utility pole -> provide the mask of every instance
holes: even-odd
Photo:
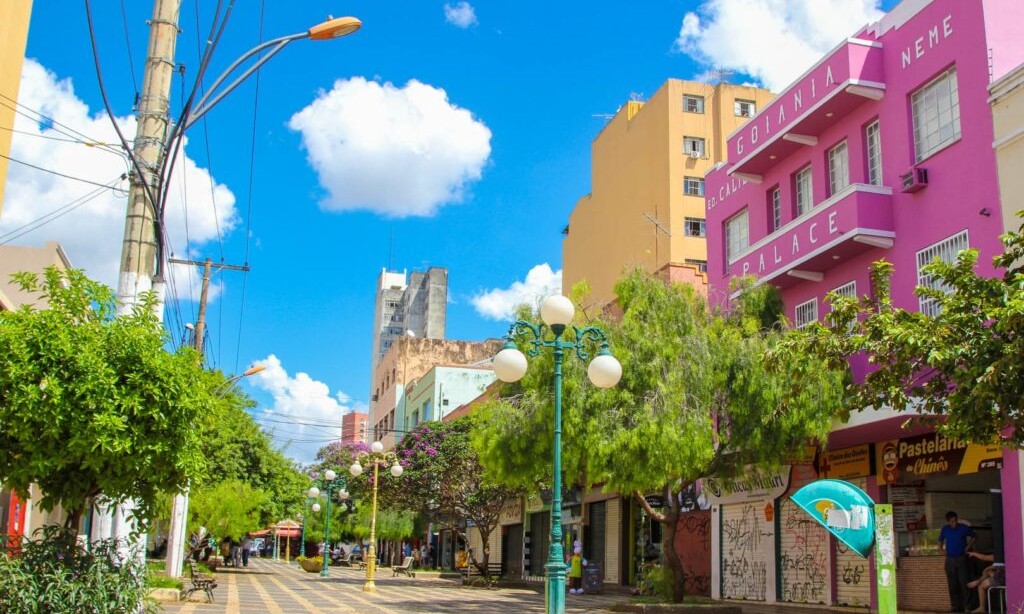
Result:
[[[141,171],[132,172],[118,285],[118,313],[122,315],[131,311],[137,303],[139,293],[153,289],[157,294],[157,316],[162,320],[163,283],[154,284],[153,279],[160,238],[157,233],[159,223],[156,199],[162,187],[157,171],[165,154],[165,138],[169,122],[169,97],[175,65],[175,51],[180,0],[155,0],[143,79],[143,90],[138,103],[137,127],[132,153]],[[145,556],[146,534],[133,537],[132,520],[134,501],[129,500],[117,505],[97,504],[97,512],[92,529],[92,539],[115,539],[124,544],[126,554],[128,542],[140,546],[140,558]]]
[[[181,577],[185,551],[187,522],[189,501],[189,490],[187,489],[181,494],[174,494],[168,535],[165,571],[168,576],[174,578]],[[197,319],[194,329],[193,345],[199,356],[201,364],[203,362],[208,292],[213,268],[249,272],[249,266],[238,266],[212,262],[209,257],[202,261],[169,258],[169,264],[202,265],[203,275]]]
[[[150,22],[150,34],[141,95],[138,104],[137,127],[133,148],[133,153],[142,172],[132,172],[131,177],[118,285],[119,313],[127,313],[136,305],[140,293],[150,290],[157,292],[159,315],[162,316],[163,282],[153,278],[162,237],[157,234],[162,232],[157,201],[163,189],[158,170],[166,154],[165,141],[169,125],[169,98],[175,67],[175,53],[180,0],[155,0],[152,18]]]

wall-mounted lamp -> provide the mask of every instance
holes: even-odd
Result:
[[[992,213],[990,209],[987,207],[983,207],[979,212],[979,214],[986,217],[990,217]]]

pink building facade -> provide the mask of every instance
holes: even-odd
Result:
[[[1022,0],[905,0],[877,23],[870,25],[836,47],[728,139],[728,160],[706,176],[709,294],[713,302],[728,302],[732,278],[748,274],[780,288],[789,319],[798,326],[822,319],[830,308],[824,297],[830,290],[854,296],[868,293],[870,263],[884,258],[895,265],[892,293],[898,307],[928,312],[933,307],[912,293],[921,279],[919,267],[936,257],[951,259],[966,246],[980,250],[979,272],[994,275],[991,258],[1001,251],[1002,224],[988,85],[1024,61],[1024,43],[1020,39],[1024,8]],[[880,469],[882,445],[928,435],[928,431],[906,432],[899,427],[906,417],[883,411],[855,413],[850,423],[832,433],[829,449],[864,448],[865,464],[857,477],[877,501],[888,501],[914,489],[922,513],[912,521],[902,520],[900,579],[920,592],[923,582],[935,600],[901,586],[900,609],[949,611],[941,557],[910,557],[931,535],[922,531],[941,526],[938,509],[970,495],[977,504],[967,517],[979,527],[1003,524],[1005,536],[989,535],[988,542],[1002,541],[1008,581],[1007,600],[1011,607],[1024,601],[1024,557],[1020,454],[1017,450],[989,451],[980,466],[952,470],[952,475],[918,475],[895,482]],[[843,580],[834,555],[826,588],[811,601],[836,604]],[[775,569],[775,593],[769,587],[764,600],[786,600],[784,569]],[[1001,489],[1002,500],[987,493]],[[986,511],[982,498],[993,501]],[[727,543],[718,546],[720,558]]]

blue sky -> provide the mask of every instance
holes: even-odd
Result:
[[[504,333],[503,317],[520,301],[560,283],[562,229],[576,200],[590,190],[589,145],[607,120],[627,99],[649,97],[668,78],[699,78],[715,66],[736,71],[731,80],[782,87],[848,34],[878,15],[878,0],[652,0],[625,5],[609,2],[440,2],[432,0],[332,3],[265,0],[262,20],[263,40],[304,30],[331,14],[359,16],[364,28],[341,40],[294,42],[260,72],[258,99],[255,79],[240,87],[189,132],[184,158],[178,161],[167,230],[176,256],[251,265],[251,274],[219,273],[209,313],[209,363],[233,373],[262,360],[269,368],[245,384],[262,405],[258,413],[289,453],[303,461],[336,433],[339,412],[364,406],[369,390],[374,284],[382,266],[400,270],[437,266],[449,268],[448,338],[478,340]],[[34,245],[62,241],[75,265],[115,286],[124,215],[124,158],[102,147],[66,142],[67,130],[21,115],[16,122],[12,157],[114,188],[105,190],[12,163],[0,223],[0,242]],[[103,112],[82,4],[35,0],[20,100],[27,116],[32,109],[99,142],[114,142],[113,130]],[[132,103],[148,38],[149,2],[123,2],[93,1],[104,81],[115,113],[133,135]],[[206,82],[260,40],[261,2],[237,3]],[[190,84],[197,65],[197,32],[209,30],[215,2],[203,0],[197,25],[194,2],[183,2],[177,58]],[[167,327],[179,341],[196,314],[197,276],[180,269],[174,273],[176,302],[167,309]],[[50,212],[64,213],[27,233],[20,231]],[[180,78],[173,85],[172,111],[180,110]]]

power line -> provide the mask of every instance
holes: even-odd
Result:
[[[0,236],[0,244],[7,244],[59,218],[84,205],[97,197],[104,191],[105,187],[99,187],[84,195],[38,218],[11,230]],[[121,179],[115,179],[109,183],[113,183]]]
[[[0,101],[0,105],[12,110],[17,114],[27,118],[40,125],[46,124],[47,129],[87,145],[94,146],[101,150],[114,154],[122,158],[126,157],[126,153],[121,149],[93,138],[34,109],[0,92],[0,96],[10,102]]]
[[[109,143],[93,142],[85,141],[81,139],[71,137],[65,138],[56,137],[50,135],[0,126],[0,130],[10,131],[13,134],[17,134],[56,141],[77,144],[82,144],[91,147],[96,147],[108,151],[106,147],[116,144]],[[121,151],[115,152],[120,156],[124,155]]]
[[[103,184],[90,180],[65,174],[51,169],[47,169],[0,153],[0,156],[10,161],[44,172],[65,178],[104,188],[109,188],[113,186]],[[123,180],[127,178],[127,175],[121,175],[119,179]]]
[[[126,45],[129,68],[129,73],[131,77],[136,101],[139,99],[139,89],[135,73],[135,67],[130,39],[124,0],[120,0],[121,13]]]

